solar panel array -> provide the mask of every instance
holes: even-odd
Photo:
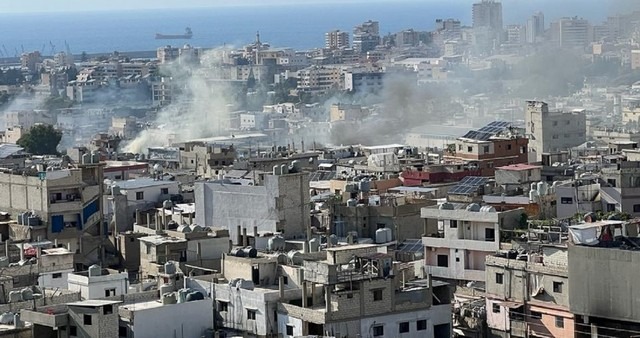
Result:
[[[486,132],[472,130],[472,131],[467,132],[463,137],[464,138],[476,140],[485,141],[490,139],[494,134]]]
[[[336,172],[332,171],[317,171],[310,174],[310,181],[324,181],[334,179],[336,175]]]
[[[494,121],[483,127],[478,130],[479,131],[491,133],[495,134],[501,132],[510,126],[510,122],[500,121]]]
[[[410,252],[414,253],[423,251],[424,247],[421,239],[406,239],[399,247],[398,251],[403,252]]]
[[[483,141],[489,140],[493,136],[503,131],[510,126],[510,122],[500,121],[494,121],[483,127],[477,130],[473,130],[466,133],[463,137],[465,138]]]
[[[485,177],[471,176],[467,176],[460,181],[456,186],[449,190],[449,194],[462,195],[469,195],[473,194],[477,192],[479,187],[483,186],[489,179]]]

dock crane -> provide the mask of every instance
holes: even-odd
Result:
[[[71,56],[72,55],[71,50],[69,46],[69,45],[66,40],[64,42],[67,55]]]
[[[50,48],[50,52],[51,56],[54,56],[55,54],[55,46],[51,41],[49,42]]]
[[[24,47],[22,44],[21,46],[21,51],[24,55],[25,51]]]
[[[6,57],[10,57],[10,54],[4,44],[3,43],[2,48]]]
[[[43,43],[42,47],[40,51],[40,52],[43,57],[45,52],[46,46],[47,45]]]

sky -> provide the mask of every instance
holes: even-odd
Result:
[[[166,8],[191,8],[225,6],[240,6],[280,4],[323,3],[358,2],[368,2],[365,0],[184,0],[180,1],[172,0],[64,0],[34,0],[26,1],[2,0],[0,3],[0,13],[49,12],[88,11],[115,10],[163,9]],[[385,0],[374,0],[379,2]]]

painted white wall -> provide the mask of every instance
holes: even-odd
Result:
[[[38,285],[42,287],[48,288],[52,288],[67,289],[68,287],[68,274],[73,272],[73,269],[64,270],[51,272],[41,273],[38,278]]]
[[[136,310],[133,315],[135,319],[133,323],[132,330],[137,338],[175,337],[194,338],[199,338],[203,336],[205,330],[212,327],[213,305],[211,298],[183,303],[164,305]]]
[[[300,319],[292,317],[288,315],[278,313],[278,332],[281,337],[286,337],[303,336],[303,321]],[[293,335],[286,335],[286,329],[287,325],[293,326]]]
[[[111,274],[111,275],[88,277],[75,274],[68,274],[68,289],[72,291],[80,291],[82,299],[97,299],[105,297],[105,290],[115,289],[115,296],[126,294],[128,290],[127,273],[121,273],[119,274]]]
[[[361,335],[364,337],[373,337],[373,327],[377,325],[384,325],[384,337],[411,338],[427,338],[434,337],[434,331],[433,326],[440,324],[451,323],[451,307],[448,305],[434,306],[428,310],[424,310],[394,314],[382,316],[365,318],[361,319],[360,324]],[[416,330],[417,326],[416,321],[427,319],[427,330],[421,331]],[[399,331],[399,324],[402,322],[409,322],[409,332],[400,334]]]

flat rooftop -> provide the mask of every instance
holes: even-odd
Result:
[[[69,303],[66,304],[69,306],[75,306],[92,307],[109,305],[113,305],[121,303],[121,301],[101,300],[86,300],[82,301],[75,302]]]
[[[187,242],[187,240],[186,239],[168,236],[154,235],[150,235],[152,236],[148,236],[139,238],[140,241],[154,245],[158,245],[168,243],[178,243]]]
[[[543,167],[541,166],[527,164],[521,163],[519,164],[514,164],[500,167],[496,167],[496,169],[501,170],[516,171],[520,171],[536,169],[540,169]]]
[[[174,181],[156,180],[152,178],[140,178],[136,179],[122,181],[113,181],[112,183],[117,186],[124,190],[128,190],[148,187],[168,185],[169,184],[178,184]]]

